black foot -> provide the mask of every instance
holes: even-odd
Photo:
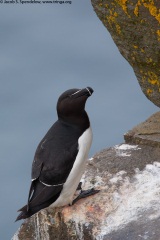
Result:
[[[82,182],[79,182],[77,189],[78,190],[82,190]]]
[[[82,190],[78,197],[73,200],[72,205],[76,203],[79,199],[88,197],[89,196],[93,195],[99,192],[101,190],[95,190],[93,187],[92,189],[86,190]]]

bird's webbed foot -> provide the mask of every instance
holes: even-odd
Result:
[[[83,198],[85,198],[89,196],[93,195],[99,192],[101,190],[96,190],[93,188],[86,190],[81,190],[80,194],[73,200],[72,205],[74,204],[79,200]]]

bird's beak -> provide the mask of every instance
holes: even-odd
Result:
[[[94,91],[91,87],[86,87],[86,88],[78,90],[78,91],[71,95],[72,98],[78,98],[82,96],[85,96],[90,97]]]

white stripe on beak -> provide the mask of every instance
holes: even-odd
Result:
[[[85,89],[89,92],[90,96],[92,95],[92,94],[88,88]]]

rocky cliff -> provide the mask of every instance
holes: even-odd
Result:
[[[124,57],[128,61],[132,67],[138,80],[142,90],[146,97],[152,101],[155,105],[160,106],[160,69],[159,65],[160,59],[160,11],[159,13],[160,5],[160,0],[91,0],[94,9],[97,15],[104,25],[109,31],[120,52]]]
[[[125,134],[125,143],[103,150],[95,155],[93,158],[89,159],[85,173],[83,177],[83,188],[86,189],[93,187],[100,190],[98,194],[79,200],[75,205],[56,209],[48,208],[41,211],[25,221],[14,236],[13,240],[100,240],[140,240],[144,239],[155,240],[160,240],[160,149],[160,111],[152,116],[146,121]]]

